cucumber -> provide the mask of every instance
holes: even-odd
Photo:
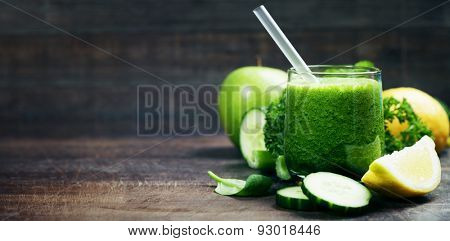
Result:
[[[249,167],[256,169],[263,169],[268,168],[266,163],[261,161],[261,159],[256,159],[254,153],[255,150],[266,151],[264,139],[263,128],[265,124],[265,113],[260,109],[251,109],[245,114],[243,119],[241,123],[240,132],[240,148],[241,152]],[[274,160],[272,160],[273,164],[271,165],[273,169],[274,164]]]
[[[313,204],[303,192],[300,186],[291,186],[293,187],[289,187],[283,188],[277,191],[276,196],[276,204],[281,207],[288,209],[299,210],[313,210],[315,205]]]
[[[286,165],[284,156],[282,155],[280,155],[276,160],[275,168],[277,177],[278,177],[282,180],[290,180],[291,178],[289,171]]]
[[[304,193],[310,200],[318,205],[343,214],[347,214],[360,213],[364,208],[368,206],[371,198],[371,193],[367,188],[358,182],[350,178],[337,174],[326,172],[319,172],[317,173],[312,173],[305,177],[301,186]]]

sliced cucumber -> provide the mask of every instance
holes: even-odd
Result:
[[[254,153],[255,150],[259,150],[264,151],[266,150],[264,139],[263,128],[265,124],[265,113],[260,109],[252,109],[245,114],[241,124],[240,131],[240,147],[242,154],[244,158],[247,162],[250,168],[259,169],[264,167],[261,162],[255,158]]]
[[[266,150],[255,150],[253,151],[254,163],[256,163],[256,168],[258,169],[265,170],[269,170],[273,171],[274,170],[275,162],[271,153]]]
[[[284,156],[282,155],[280,155],[276,160],[275,168],[276,170],[277,177],[278,177],[283,180],[290,180],[291,178],[289,171],[286,165]]]
[[[312,173],[305,177],[301,186],[304,193],[311,201],[319,205],[341,213],[358,213],[368,206],[371,198],[371,193],[367,188],[358,182],[350,178],[337,174],[326,172],[319,172],[317,173]]]
[[[312,210],[314,209],[314,205],[303,192],[300,186],[294,186],[292,187],[288,187],[278,190],[276,194],[276,204],[281,207],[288,209],[299,210]]]

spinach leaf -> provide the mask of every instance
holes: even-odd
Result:
[[[268,194],[268,192],[273,183],[272,179],[268,177],[261,175],[257,174],[253,174],[248,177],[246,181],[235,179],[228,179],[222,178],[210,171],[208,171],[208,175],[219,184],[216,186],[215,192],[221,195],[230,196],[228,195],[245,196],[260,196]]]

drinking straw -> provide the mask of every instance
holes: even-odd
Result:
[[[314,75],[311,74],[311,71],[299,54],[271,16],[263,5],[262,5],[253,10],[253,12],[276,43],[288,60],[299,74],[304,73],[304,77],[313,82],[318,82]]]

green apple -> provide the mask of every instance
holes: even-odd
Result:
[[[239,146],[239,137],[241,121],[245,113],[252,108],[263,107],[267,106],[273,101],[278,99],[286,85],[288,77],[286,72],[275,68],[255,66],[249,66],[236,69],[227,76],[223,82],[220,89],[218,103],[221,122],[225,131],[236,146]]]

